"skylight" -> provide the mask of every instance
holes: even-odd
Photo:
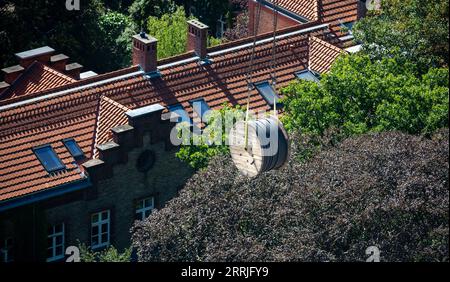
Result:
[[[84,154],[74,139],[65,139],[67,140],[63,140],[63,142],[66,147],[70,153],[75,159],[84,158]]]
[[[276,103],[278,104],[279,98],[279,97],[275,92],[271,85],[270,86],[269,82],[263,82],[261,83],[255,84],[255,86],[260,94],[261,94],[268,104],[272,106]]]
[[[202,99],[198,99],[191,102],[191,106],[192,105],[195,112],[196,112],[203,122],[206,122],[205,114],[209,111],[210,111],[210,108],[203,98]]]
[[[316,73],[311,71],[312,70],[304,70],[296,73],[295,74],[299,79],[308,81],[319,82],[319,74]]]
[[[65,169],[65,166],[59,158],[53,149],[50,145],[46,145],[32,149],[41,163],[47,171],[48,172],[54,172],[60,170]]]
[[[186,122],[190,124],[191,124],[191,121],[187,113],[184,109],[182,105],[178,104],[177,105],[171,106],[169,107],[169,111],[173,112],[179,115],[178,121],[176,122]]]

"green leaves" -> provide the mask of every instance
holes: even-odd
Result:
[[[448,42],[449,38],[448,26],[449,24],[448,5],[448,1],[444,0],[431,0],[427,1],[415,0],[386,0],[382,2],[382,8],[380,12],[371,13],[369,16],[363,19],[356,24],[353,30],[355,36],[358,41],[363,42],[363,52],[370,55],[373,59],[379,59],[390,56],[396,56],[405,60],[413,62],[421,73],[426,72],[429,67],[435,67],[448,66],[449,60],[448,54],[449,50]]]
[[[439,128],[448,126],[448,69],[431,69],[423,77],[418,77],[409,63],[399,63],[396,59],[388,58],[381,60],[371,60],[369,56],[361,55],[347,55],[338,59],[329,74],[323,75],[320,84],[303,81],[296,81],[283,90],[284,96],[285,114],[282,119],[288,130],[299,130],[303,132],[322,135],[326,129],[333,127],[342,128],[346,135],[360,134],[370,131],[399,130],[415,134],[428,134]]]
[[[186,19],[184,8],[179,6],[173,14],[165,14],[160,17],[149,17],[147,23],[147,28],[150,34],[158,39],[158,59],[174,56],[185,52],[187,44],[187,17]]]
[[[186,162],[195,169],[201,169],[207,167],[210,160],[213,156],[229,153],[229,147],[225,145],[228,139],[227,124],[227,120],[233,119],[236,120],[243,120],[244,118],[243,112],[241,111],[240,107],[233,108],[228,105],[224,104],[220,110],[216,111],[212,111],[207,114],[208,126],[203,131],[203,135],[189,135],[189,144],[199,144],[197,145],[182,145],[176,155],[180,159]],[[220,141],[213,144],[210,143],[214,140]]]

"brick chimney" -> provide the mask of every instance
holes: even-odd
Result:
[[[205,59],[207,55],[207,48],[208,26],[196,20],[188,20],[188,35],[187,50],[190,51],[194,50],[201,59]]]
[[[9,84],[11,84],[23,73],[24,69],[25,68],[20,65],[15,65],[17,66],[13,66],[2,69],[2,71],[4,74],[4,81]]]
[[[50,60],[51,55],[53,54],[55,50],[54,49],[47,46],[43,46],[45,47],[42,47],[26,51],[14,54],[19,58],[20,62],[20,66],[24,68],[26,68],[30,65],[35,61],[38,61],[44,63],[48,63]]]
[[[83,66],[77,63],[72,63],[65,66],[65,73],[70,76],[74,78],[75,79],[79,80],[80,78],[80,73]]]
[[[61,72],[65,72],[65,68],[67,63],[69,59],[69,57],[63,54],[59,54],[50,57],[50,63],[52,67],[53,68]]]
[[[157,71],[157,39],[148,35],[144,31],[134,36],[132,42],[133,45],[132,60],[133,65],[140,65],[144,72],[149,73]]]

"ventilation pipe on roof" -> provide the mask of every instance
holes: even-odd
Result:
[[[187,50],[190,51],[194,50],[201,60],[205,59],[207,55],[207,48],[208,26],[196,20],[190,20],[186,23],[188,23],[188,35]]]
[[[142,69],[143,69],[145,73],[152,73],[157,71],[157,39],[153,37],[148,35],[143,31],[138,34],[133,36],[132,43],[132,61],[133,65],[140,65]]]

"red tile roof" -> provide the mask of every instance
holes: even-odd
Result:
[[[280,7],[298,15],[302,16],[310,20],[310,21],[314,21],[318,20],[318,1],[316,0],[278,0],[278,3],[277,3]]]
[[[347,37],[348,32],[341,32],[341,24],[346,23],[351,23],[356,21],[358,17],[358,0],[278,0],[279,6],[293,13],[306,18],[313,22],[330,23],[330,28],[336,38],[333,43],[341,47],[346,46],[353,45],[352,38],[351,36]]]
[[[332,64],[337,58],[339,56],[345,52],[343,50],[327,42],[316,37],[310,37],[309,51],[310,55],[309,60],[309,65],[310,69],[316,72],[321,73],[325,73],[329,71]]]
[[[86,178],[73,158],[62,143],[63,139],[74,138],[88,159],[96,157],[95,146],[111,139],[108,134],[109,128],[126,123],[124,111],[158,103],[164,106],[182,104],[191,116],[193,111],[189,101],[203,97],[211,109],[218,109],[225,103],[245,105],[247,94],[246,74],[250,60],[252,39],[250,38],[208,49],[211,64],[199,64],[191,52],[159,62],[160,77],[149,78],[142,73],[137,66],[60,86],[53,89],[32,94],[26,98],[16,97],[6,101],[0,101],[0,202]],[[326,35],[327,25],[301,31],[299,26],[278,32],[279,36],[277,47],[276,73],[279,87],[285,86],[295,78],[295,73],[308,68],[308,61],[322,67],[320,61],[329,62],[328,53],[334,58],[336,47],[309,38],[313,36],[323,39],[329,37]],[[272,41],[269,35],[261,35],[257,40],[255,68],[253,74],[254,82],[269,81],[272,57]],[[64,171],[51,174],[47,173],[33,152],[32,148],[49,143],[68,168]],[[251,110],[270,110],[263,97],[254,89],[251,94]],[[317,57],[315,50],[322,50],[326,55]],[[308,52],[311,42],[313,52]],[[319,44],[321,49],[316,49],[315,43]]]
[[[16,97],[25,96],[45,90],[54,88],[60,86],[69,84],[75,82],[76,80],[40,62],[36,61],[30,65],[20,77],[0,96],[0,100],[8,99]]]
[[[110,129],[120,125],[128,124],[128,119],[125,113],[130,110],[130,109],[123,105],[118,103],[111,99],[106,96],[102,96],[99,100],[97,121],[96,124],[96,128],[95,139],[93,148],[94,154],[94,158],[98,158],[98,151],[95,146],[106,143],[112,140]]]

